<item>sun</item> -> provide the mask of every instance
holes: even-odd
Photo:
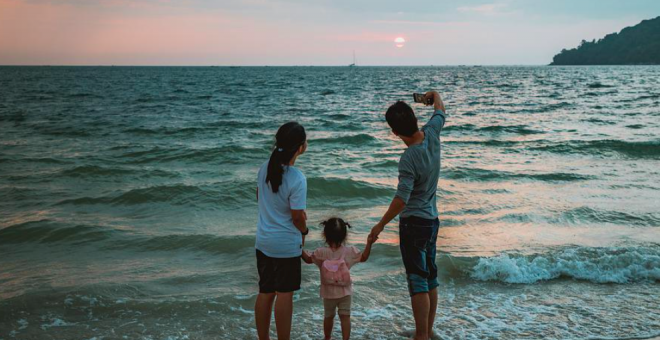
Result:
[[[394,41],[396,47],[401,48],[403,47],[406,41],[403,37],[397,37]]]

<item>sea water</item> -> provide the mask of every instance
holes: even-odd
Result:
[[[349,243],[363,249],[367,233],[385,211],[397,184],[397,163],[405,145],[389,130],[383,115],[388,106],[398,100],[411,101],[413,92],[439,90],[450,114],[442,134],[442,166],[437,196],[441,227],[438,241],[440,278],[438,315],[434,329],[438,339],[640,339],[660,336],[660,67],[165,67],[1,67],[0,72],[0,339],[255,339],[253,306],[258,287],[254,243],[257,214],[255,172],[268,159],[277,127],[288,121],[298,121],[308,130],[309,150],[295,163],[308,178],[308,250],[322,245],[319,221],[336,215],[351,221]],[[355,339],[399,339],[410,335],[414,326],[399,249],[396,220],[385,229],[368,262],[354,266],[353,333]],[[321,339],[323,310],[319,295],[318,269],[304,264],[302,289],[294,295],[293,339]],[[421,125],[430,117],[431,109],[413,104]]]

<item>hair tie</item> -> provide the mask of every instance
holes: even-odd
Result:
[[[348,228],[352,228],[350,224],[347,222],[345,222],[345,224]]]

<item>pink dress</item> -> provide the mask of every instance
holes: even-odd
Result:
[[[320,268],[325,260],[339,260],[345,250],[344,259],[349,269],[356,263],[360,262],[362,254],[356,247],[352,246],[347,247],[343,246],[333,251],[331,247],[324,247],[316,249],[311,256],[314,263]],[[325,299],[337,299],[348,295],[352,295],[352,284],[347,286],[325,285],[321,280],[320,296]]]

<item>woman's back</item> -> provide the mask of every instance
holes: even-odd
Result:
[[[307,188],[306,179],[302,172],[293,166],[285,166],[282,177],[282,181],[277,193],[273,192],[271,186],[266,181],[268,161],[260,167],[257,180],[259,212],[255,247],[269,257],[284,258],[300,256],[302,249],[302,236],[300,232],[293,224],[291,210],[306,210],[306,194]]]

